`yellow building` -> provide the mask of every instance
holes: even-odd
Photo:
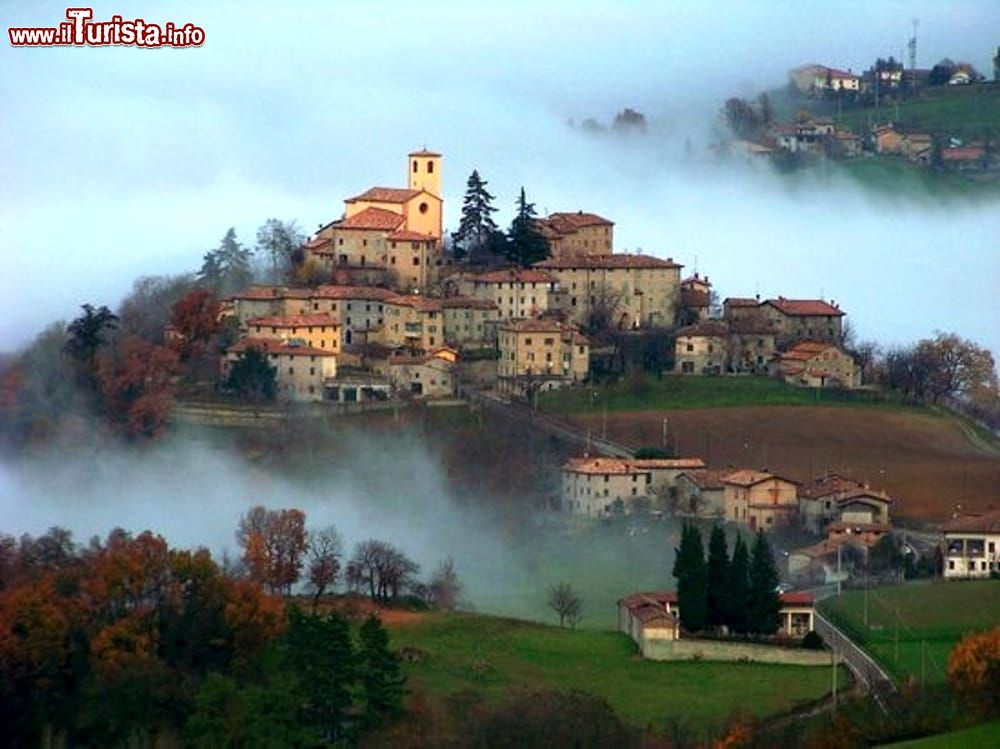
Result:
[[[719,321],[707,321],[679,329],[676,334],[674,371],[686,374],[720,374],[726,372],[728,365],[728,345],[729,329],[725,322]]]
[[[834,344],[820,342],[802,341],[780,355],[779,366],[780,375],[787,383],[807,387],[822,388],[826,387],[843,388],[853,388],[860,385],[860,368],[851,355]]]
[[[279,397],[297,401],[318,401],[324,399],[324,387],[326,380],[334,378],[337,373],[336,354],[332,351],[284,341],[276,338],[244,338],[228,349],[222,363],[223,378],[227,379],[232,366],[247,349],[254,348],[264,353],[275,371]]]
[[[585,255],[610,255],[613,251],[613,231],[614,223],[596,214],[579,211],[575,213],[567,212],[558,212],[537,220],[536,225],[542,235],[549,244],[550,256],[556,258]]]
[[[505,322],[500,326],[499,339],[498,386],[501,391],[532,395],[540,390],[552,389],[583,382],[589,373],[589,340],[578,331],[576,327],[553,319],[526,319]]]
[[[541,270],[511,268],[478,273],[464,273],[449,278],[446,284],[450,291],[466,296],[495,303],[501,319],[507,320],[537,317],[555,308],[556,304],[556,278],[551,274]]]
[[[397,296],[385,300],[385,321],[381,344],[392,347],[404,347],[413,352],[427,352],[444,344],[444,318],[441,300],[417,295]]]
[[[621,329],[674,325],[680,300],[680,271],[683,266],[669,258],[665,260],[646,255],[615,254],[604,256],[585,256],[558,258],[549,258],[533,267],[538,270],[550,273],[557,279],[563,299],[563,307],[574,323],[588,325],[592,315],[604,316]]]
[[[768,530],[779,524],[789,524],[795,520],[798,507],[797,482],[762,471],[748,470],[739,470],[724,476],[721,480],[724,486],[723,497],[726,520],[743,523],[749,526],[751,530]]]
[[[310,314],[306,315],[252,317],[247,323],[247,336],[255,338],[272,338],[286,342],[298,342],[302,345],[338,353],[341,349],[341,326],[337,318],[328,314]]]
[[[436,281],[443,266],[441,243],[443,231],[443,201],[441,197],[441,154],[423,150],[410,153],[407,159],[408,188],[374,187],[345,201],[344,217],[324,226],[303,248],[307,256],[316,258],[329,274],[342,271],[363,282],[382,281],[402,290],[422,290]]]

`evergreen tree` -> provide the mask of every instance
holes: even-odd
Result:
[[[332,612],[328,617],[308,616],[296,608],[291,611],[286,639],[289,665],[298,678],[304,700],[303,719],[325,744],[342,737],[345,717],[352,704],[352,688],[356,675],[356,659],[348,623],[341,615]]]
[[[517,214],[513,220],[507,235],[507,257],[513,263],[524,268],[542,261],[549,256],[549,248],[548,243],[539,231],[536,224],[536,213],[534,204],[527,202],[524,188],[522,186],[517,203]]]
[[[748,632],[748,614],[750,602],[749,575],[750,564],[748,550],[741,536],[738,536],[734,546],[732,560],[729,566],[726,602],[726,613],[725,622],[731,631],[742,634]]]
[[[686,631],[697,632],[705,627],[707,618],[707,597],[708,579],[703,546],[700,532],[696,526],[685,523],[682,529],[680,548],[676,550],[673,573],[677,580],[677,595],[681,624]]]
[[[727,623],[727,599],[729,580],[729,563],[727,545],[724,530],[717,524],[713,526],[709,542],[707,570],[707,624],[712,627],[719,627]]]
[[[226,386],[239,395],[254,403],[273,399],[277,392],[277,382],[276,378],[277,368],[269,364],[266,354],[254,347],[250,347],[241,353],[237,361],[232,364]]]
[[[404,692],[405,677],[400,674],[399,658],[389,647],[388,634],[377,617],[369,616],[359,630],[360,644],[358,661],[362,694],[364,701],[363,721],[367,727],[378,726],[383,719],[398,716],[402,711],[402,700]]]
[[[237,241],[235,229],[231,227],[224,236],[218,248],[205,253],[202,267],[198,274],[198,278],[201,283],[220,293],[230,293],[242,289],[252,281],[251,258],[250,250]]]
[[[451,235],[456,256],[461,257],[479,249],[485,248],[492,235],[499,230],[491,215],[497,210],[492,204],[494,196],[486,190],[487,181],[482,179],[475,169],[468,179],[466,192],[463,200],[462,215],[458,230]]]
[[[777,589],[779,580],[771,549],[762,530],[758,532],[751,554],[749,579],[750,583],[749,631],[759,635],[772,635],[780,626],[780,601]]]

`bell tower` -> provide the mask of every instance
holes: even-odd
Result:
[[[408,187],[412,190],[425,190],[432,195],[440,197],[441,193],[441,178],[440,174],[441,162],[441,154],[422,149],[408,154]]]

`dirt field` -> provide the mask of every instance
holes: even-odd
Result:
[[[802,481],[828,470],[836,470],[888,491],[896,500],[895,517],[937,521],[948,517],[958,503],[965,509],[1000,508],[1000,453],[970,441],[957,421],[938,415],[886,409],[791,406],[774,406],[608,413],[607,428],[609,438],[635,446],[661,446],[664,421],[667,417],[668,443],[682,454],[704,457],[712,468],[759,467]],[[602,433],[601,415],[578,415],[575,420]]]

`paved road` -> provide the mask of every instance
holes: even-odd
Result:
[[[474,391],[464,393],[471,402],[480,404],[487,409],[504,412],[509,415],[527,422],[548,433],[572,443],[588,448],[591,452],[613,457],[629,458],[634,456],[634,450],[627,446],[610,440],[599,438],[585,430],[555,417],[541,413],[521,403],[490,392]]]
[[[815,616],[816,620],[816,630],[836,653],[838,658],[842,659],[863,689],[868,692],[884,714],[888,714],[888,698],[898,691],[891,678],[870,656],[827,619],[817,612]]]

